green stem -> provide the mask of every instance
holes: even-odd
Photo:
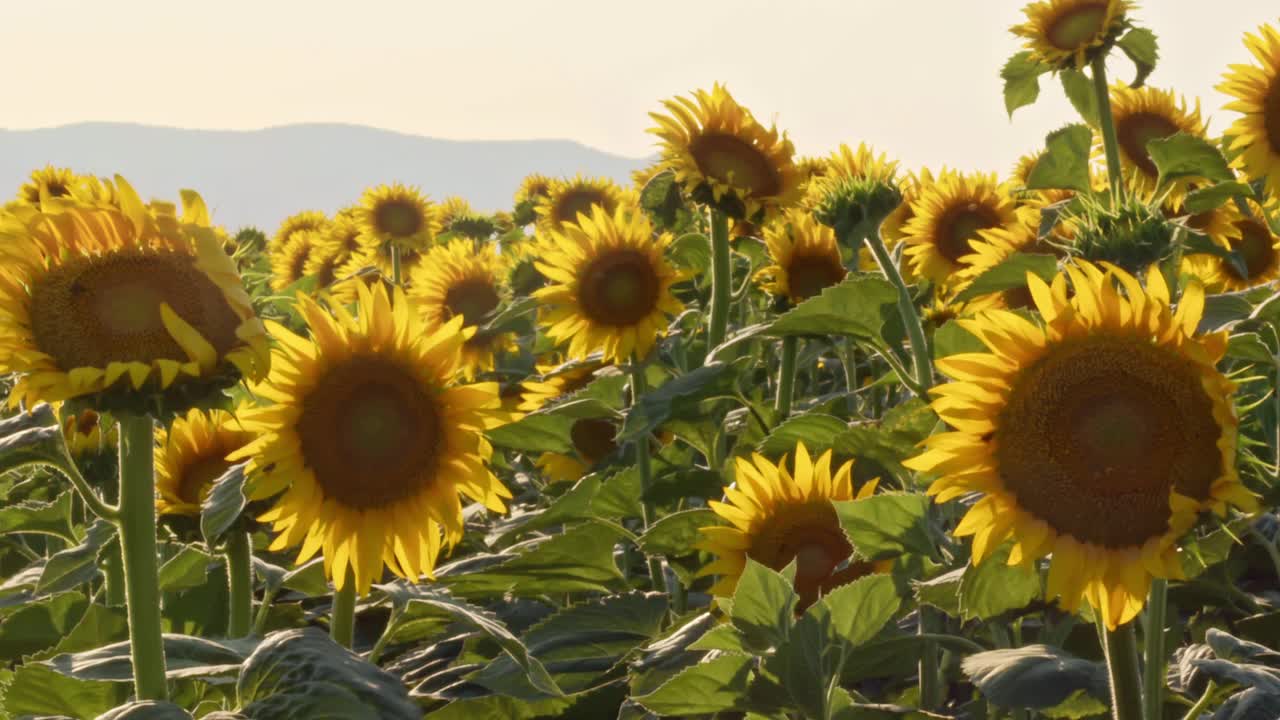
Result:
[[[264,635],[269,616],[269,612],[275,597],[276,591],[268,590],[264,590],[263,598],[259,606],[253,622],[253,633],[260,636]]]
[[[1092,77],[1098,112],[1098,117],[1102,132],[1109,182],[1114,205],[1118,205],[1125,195],[1120,163],[1119,148],[1110,102],[1105,69],[1105,54],[1099,54],[1091,63]]]
[[[712,295],[710,304],[707,347],[709,351],[724,342],[727,332],[728,316],[732,286],[730,248],[729,243],[728,218],[719,210],[711,209],[711,271]]]
[[[234,530],[228,537],[225,551],[229,584],[230,608],[227,637],[236,638],[250,635],[253,604],[252,550],[248,532]]]
[[[790,415],[792,405],[796,372],[796,363],[798,351],[798,338],[794,336],[785,336],[781,342],[781,352],[780,365],[777,384],[777,395],[775,401],[775,407],[779,421],[784,420]]]
[[[634,441],[637,467],[640,474],[642,494],[641,511],[642,526],[647,530],[655,516],[655,511],[648,497],[652,484],[652,473],[648,434],[643,434]],[[631,404],[633,408],[647,390],[644,364],[634,357],[631,366]],[[666,586],[660,560],[652,556],[647,556],[647,564],[653,589],[660,592],[665,590]]]
[[[1122,626],[1114,631],[1108,630],[1103,619],[1099,615],[1098,626],[1103,642],[1112,694],[1112,720],[1141,720],[1143,709],[1141,694],[1142,681],[1139,673],[1137,644],[1132,622]]]
[[[390,246],[390,251],[392,270],[392,278],[393,284],[397,287],[402,286],[402,264],[401,251],[400,247],[393,242]]]
[[[330,624],[330,637],[341,646],[350,649],[354,641],[354,623],[356,600],[356,582],[353,571],[348,567],[343,589],[334,591]]]
[[[1167,610],[1167,580],[1158,577],[1152,581],[1145,613],[1143,682],[1144,716],[1146,720],[1162,720],[1163,698],[1165,686],[1165,663],[1164,634]]]
[[[367,659],[369,663],[376,665],[381,656],[394,633],[398,629],[400,622],[400,613],[393,610],[389,618],[386,626],[368,655]]]
[[[1213,680],[1209,680],[1203,694],[1191,708],[1186,713],[1183,717],[1183,720],[1198,720],[1211,703],[1217,690],[1217,686]]]
[[[913,357],[915,382],[918,387],[918,392],[922,393],[932,386],[933,376],[932,360],[920,316],[915,306],[909,289],[887,249],[878,229],[867,233],[865,240],[883,274],[890,283],[894,285],[898,293],[898,308],[906,329]]]
[[[106,605],[118,607],[125,604],[125,579],[122,553],[118,543],[113,543],[107,550],[104,566],[105,601]]]
[[[120,444],[120,510],[117,524],[122,554],[131,654],[136,696],[139,700],[167,700],[166,672],[161,620],[161,602],[158,578],[154,476],[154,426],[150,416],[121,415],[118,419]]]
[[[847,404],[850,415],[856,415],[858,411],[858,400],[856,395],[858,388],[857,353],[856,343],[848,339],[841,357],[842,370],[846,381],[847,393]]]
[[[943,702],[943,690],[939,668],[939,649],[935,641],[927,638],[934,633],[937,622],[936,611],[922,604],[918,610],[918,621],[917,634],[925,638],[921,650],[921,658],[918,666],[920,701],[920,708],[927,711],[939,708]]]

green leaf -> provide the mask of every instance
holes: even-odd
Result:
[[[1146,147],[1159,173],[1158,185],[1162,187],[1170,181],[1186,177],[1203,178],[1218,182],[1233,181],[1234,176],[1221,152],[1216,145],[1203,138],[1182,132],[1167,137],[1150,140]]]
[[[81,543],[73,547],[60,551],[48,559],[36,588],[39,593],[54,593],[75,588],[94,579],[98,574],[98,556],[103,547],[115,537],[116,531],[114,525],[107,521],[98,518],[88,529]]]
[[[825,289],[820,295],[810,298],[776,319],[768,328],[768,333],[775,336],[834,335],[850,336],[858,339],[885,342],[902,334],[901,320],[897,310],[897,290],[887,281],[876,275],[853,275],[843,282]]]
[[[1015,288],[1027,287],[1027,273],[1033,274],[1044,280],[1051,281],[1058,269],[1058,259],[1051,255],[1034,254],[1018,252],[985,271],[955,297],[955,302],[966,302],[975,298]]]
[[[640,193],[640,205],[648,213],[660,230],[666,230],[677,226],[680,212],[683,207],[679,186],[675,183],[674,171],[666,170],[657,174],[648,181]]]
[[[604,518],[630,517],[640,515],[641,501],[641,479],[637,469],[632,467],[620,471],[606,478],[597,473],[584,477],[542,511],[531,514],[522,522],[510,530],[504,537],[511,536],[570,521]]]
[[[24,502],[0,508],[0,535],[15,533],[32,533],[53,535],[69,540],[73,539],[70,516],[73,491],[66,491],[51,502]]]
[[[65,716],[83,720],[90,720],[125,702],[132,693],[132,687],[118,683],[84,681],[60,675],[47,666],[39,663],[30,663],[19,666],[15,671],[12,681],[5,689],[0,706],[13,717]]]
[[[935,360],[959,353],[978,352],[987,352],[987,347],[979,338],[963,328],[954,320],[949,320],[935,331],[933,335],[933,354]]]
[[[953,570],[925,581],[913,582],[917,601],[922,604],[927,604],[939,609],[953,617],[960,617],[961,609],[959,594],[961,583],[967,567]]]
[[[727,654],[687,668],[650,693],[632,699],[657,715],[683,717],[735,710],[746,705],[748,684],[750,679],[752,658],[744,655]]]
[[[1215,331],[1233,322],[1249,318],[1255,309],[1248,299],[1237,293],[1208,295],[1205,299],[1205,308],[1197,333],[1205,333]],[[1276,303],[1275,308],[1280,311],[1280,303]],[[1259,311],[1263,309],[1263,305],[1258,307]]]
[[[803,442],[811,453],[820,453],[832,447],[837,436],[848,429],[848,423],[834,416],[818,413],[808,413],[791,417],[780,424],[761,441],[757,449],[763,455],[773,457],[794,453],[797,443]]]
[[[1084,124],[1072,124],[1049,133],[1046,137],[1046,150],[1033,167],[1027,181],[1027,189],[1068,189],[1086,193],[1090,191],[1089,161],[1092,138],[1092,130]]]
[[[1039,709],[1057,706],[1081,689],[1098,699],[1109,699],[1109,685],[1105,666],[1100,663],[1074,657],[1062,650],[1048,646],[1036,644],[1014,649],[1002,649],[973,654],[963,659],[961,665],[963,671],[980,691],[993,703],[1002,707]]]
[[[618,527],[610,525],[587,522],[536,544],[496,566],[472,573],[446,574],[441,570],[438,582],[460,596],[498,596],[508,592],[527,597],[549,593],[562,594],[570,592],[606,592],[623,578],[613,559],[613,547],[622,535]]]
[[[794,568],[789,568],[790,576],[776,572],[748,557],[745,568],[736,586],[730,618],[734,626],[740,630],[750,646],[761,651],[782,645],[795,623],[795,608],[798,601],[798,596],[793,586]]]
[[[69,461],[65,451],[65,441],[60,427],[56,425],[48,427],[31,427],[0,437],[0,474],[33,464],[50,464],[56,466],[62,466]]]
[[[1270,364],[1273,360],[1272,352],[1257,332],[1245,332],[1231,335],[1228,340],[1226,355],[1233,358],[1246,360],[1252,362]]]
[[[747,645],[744,637],[740,631],[732,625],[718,624],[687,647],[691,651],[706,651],[715,650],[751,654],[751,650]]]
[[[1099,126],[1099,116],[1097,104],[1097,97],[1094,91],[1092,80],[1082,72],[1073,68],[1067,68],[1059,71],[1059,75],[1065,94],[1072,105],[1089,126],[1095,127]]]
[[[639,539],[639,547],[645,554],[678,557],[694,552],[692,545],[698,540],[700,528],[719,524],[716,514],[709,509],[701,508],[682,511],[666,515],[650,526]]]
[[[0,625],[0,659],[13,661],[53,646],[72,630],[87,606],[87,602],[82,594],[77,592],[63,592],[29,603],[7,617]]]
[[[238,519],[246,504],[244,492],[246,462],[232,466],[214,482],[201,507],[200,523],[202,535],[210,546],[216,545],[223,535]]]
[[[1155,34],[1146,28],[1133,27],[1118,40],[1117,45],[1136,66],[1136,78],[1130,83],[1130,87],[1139,88],[1144,84],[1145,80],[1155,68],[1158,58],[1158,46]]]
[[[171,680],[187,678],[215,681],[236,675],[257,639],[216,641],[185,635],[165,634],[163,638],[167,678]],[[77,679],[129,683],[133,681],[130,644],[127,640],[86,651],[57,655],[45,663],[60,674]]]
[[[567,415],[538,412],[526,416],[517,421],[487,431],[488,438],[494,445],[528,453],[537,453],[550,452],[564,454],[571,453],[573,449],[570,433],[575,420]]]
[[[1032,59],[1030,51],[1024,51],[1011,56],[1002,69],[1000,74],[1004,81],[1003,95],[1005,107],[1010,118],[1017,109],[1034,103],[1039,94],[1039,76],[1051,71],[1052,67]]]
[[[710,245],[708,238],[700,233],[691,233],[682,236],[674,241],[668,251],[668,256],[676,267],[693,274],[698,275],[708,272],[711,259]]]
[[[1189,254],[1209,254],[1218,257],[1231,264],[1236,271],[1243,277],[1248,275],[1248,270],[1244,259],[1238,251],[1231,249],[1225,248],[1207,236],[1199,233],[1188,233],[1183,241],[1184,253]]]
[[[858,553],[871,559],[880,559],[908,553],[930,556],[934,554],[934,545],[930,537],[926,522],[929,500],[922,494],[885,493],[858,500],[834,502],[835,509],[846,534]]]
[[[73,629],[52,648],[28,657],[28,659],[45,660],[56,655],[94,649],[108,644],[128,639],[128,634],[126,609],[122,606],[109,607],[101,605],[91,604],[86,609]]]
[[[829,630],[831,642],[842,643],[851,649],[859,647],[875,637],[899,610],[901,603],[892,578],[884,573],[860,578],[851,583],[840,586],[823,597],[817,604],[824,607],[830,621]]]
[[[965,569],[959,590],[960,605],[963,619],[987,620],[1008,611],[1025,607],[1041,596],[1040,574],[1034,570],[1018,566],[1010,566],[1006,563],[1012,548],[1012,543],[1005,543],[977,566],[970,566]]]
[[[244,711],[252,720],[292,720],[297,717],[309,720],[363,720],[374,717],[379,717],[367,703],[349,687],[320,680],[305,682],[284,688],[280,692],[257,700],[245,706]],[[408,714],[401,714],[400,718],[408,718]]]
[[[710,397],[731,392],[736,379],[737,363],[713,362],[674,379],[643,395],[628,411],[621,430],[616,439],[617,444],[623,444],[652,433],[668,420],[696,414],[701,403]]]
[[[179,552],[163,564],[159,570],[159,583],[162,591],[173,591],[202,586],[205,582],[208,575],[210,566],[218,562],[213,556],[193,546],[184,546]]]
[[[165,701],[135,701],[116,708],[99,716],[96,720],[192,720],[192,716],[178,705]]]
[[[1197,188],[1189,192],[1184,203],[1185,212],[1194,215],[1214,209],[1235,198],[1253,198],[1254,194],[1251,186],[1248,183],[1233,181],[1220,182],[1210,186]]]

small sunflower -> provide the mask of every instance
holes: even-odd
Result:
[[[586,178],[579,176],[571,179],[553,181],[547,194],[539,200],[536,207],[539,229],[544,232],[551,231],[561,231],[566,223],[576,223],[580,214],[590,216],[596,206],[602,208],[606,214],[612,215],[625,206],[636,204],[637,200],[633,193],[629,193],[608,178]]]
[[[381,246],[394,243],[404,248],[422,251],[430,245],[440,230],[436,209],[431,203],[417,188],[396,183],[389,186],[383,185],[365,190],[360,200],[357,217],[364,233]]]
[[[524,178],[514,196],[512,219],[514,224],[522,227],[530,224],[536,220],[535,208],[541,200],[549,195],[553,181],[547,176],[536,173],[531,173]]]
[[[50,212],[35,212],[24,222],[9,228],[0,242],[0,371],[16,375],[9,400],[12,405],[95,395],[100,404],[137,409],[138,391],[162,391],[172,403],[195,402],[201,389],[225,388],[241,373],[250,378],[262,377],[268,366],[267,336],[233,265],[210,226],[207,210],[197,194],[183,193],[188,207],[176,234],[160,233],[156,216],[149,214],[135,192],[122,178],[115,178],[123,209],[62,204]]]
[[[459,219],[472,215],[476,212],[465,198],[458,196],[450,196],[435,205],[436,217],[442,232],[450,232],[450,227]]]
[[[522,412],[529,413],[535,412],[552,403],[568,396],[584,388],[595,379],[595,373],[607,365],[597,360],[587,360],[580,362],[556,365],[539,366],[540,378],[536,380],[526,380],[521,383],[520,401],[516,409]]]
[[[307,269],[313,248],[320,236],[317,231],[298,231],[293,233],[288,241],[277,250],[270,253],[269,258],[271,269],[271,286],[273,290],[282,291],[308,276]]]
[[[1009,29],[1014,35],[1025,38],[1024,48],[1030,51],[1033,59],[1060,69],[1069,68],[1081,69],[1098,53],[1105,52],[1118,37],[1125,26],[1126,15],[1134,6],[1131,0],[1043,0],[1026,5],[1023,11],[1028,20]]]
[[[1123,84],[1114,84],[1110,90],[1110,99],[1121,163],[1127,186],[1139,197],[1150,198],[1157,188],[1158,170],[1147,147],[1148,142],[1181,133],[1204,137],[1206,130],[1201,115],[1198,98],[1191,108],[1171,90],[1164,90],[1147,86],[1135,89]],[[1183,179],[1174,183],[1174,197],[1184,195],[1189,180]],[[1099,157],[1104,153],[1100,134],[1095,134],[1095,152]]]
[[[793,160],[794,147],[785,134],[757,122],[749,111],[737,103],[723,85],[715,84],[710,92],[698,89],[691,98],[680,97],[662,102],[670,114],[649,113],[658,126],[649,131],[662,139],[662,163],[675,172],[675,178],[694,201],[714,205],[733,218],[761,222],[800,200],[803,179]]]
[[[67,415],[62,421],[63,435],[66,442],[68,451],[73,458],[78,458],[106,453],[114,453],[118,438],[117,426],[113,422],[108,422],[104,416],[88,407],[77,413]]]
[[[922,187],[918,198],[911,206],[912,219],[902,228],[907,245],[904,254],[914,274],[928,279],[938,284],[946,284],[961,266],[960,259],[972,252],[971,241],[977,238],[980,231],[1000,227],[1009,227],[1020,220],[1007,185],[998,184],[995,175],[969,174],[943,171],[934,182]]]
[[[275,404],[239,414],[245,428],[262,435],[228,459],[249,459],[250,497],[257,500],[280,494],[273,507],[259,518],[279,533],[270,548],[276,551],[301,544],[299,564],[322,551],[327,575],[342,589],[351,573],[361,595],[382,576],[383,565],[410,581],[431,573],[441,552],[459,542],[464,528],[460,494],[502,513],[510,494],[487,467],[493,450],[482,433],[497,424],[494,413],[500,406],[497,383],[456,386],[452,381],[459,369],[462,346],[469,334],[460,315],[431,332],[398,287],[389,295],[382,285],[359,289],[358,311],[330,314],[311,298],[300,296],[297,308],[311,330],[308,340],[273,322],[270,331],[279,340],[276,371],[253,391]]]
[[[575,482],[591,472],[593,468],[615,454],[619,447],[614,440],[620,427],[617,421],[606,418],[581,418],[574,422],[569,431],[574,451],[572,455],[548,452],[541,455],[534,464],[546,475],[549,482]]]
[[[770,225],[765,232],[765,240],[772,263],[758,272],[755,278],[767,292],[779,297],[786,297],[790,303],[797,304],[820,293],[824,289],[842,281],[848,273],[842,261],[840,247],[832,229],[817,222],[811,213],[801,210],[791,210],[780,220]]]
[[[1242,169],[1251,181],[1265,178],[1268,191],[1272,196],[1280,196],[1280,31],[1268,23],[1259,27],[1257,35],[1245,34],[1245,45],[1258,61],[1259,66],[1238,64],[1230,66],[1231,72],[1216,89],[1235,98],[1225,109],[1242,113],[1225,133],[1230,142],[1230,150],[1241,152],[1233,163]]]
[[[1007,261],[1019,253],[1063,255],[1061,249],[1037,240],[1035,229],[1025,224],[1019,223],[1007,228],[997,228],[981,231],[976,239],[971,242],[972,253],[961,258],[961,268],[956,274],[955,295],[960,292],[985,273]],[[1024,284],[998,292],[973,298],[965,304],[965,314],[971,314],[979,310],[1000,308],[1009,309],[1033,308],[1033,303],[1028,286]]]
[[[1242,230],[1236,224],[1243,216],[1234,202],[1227,202],[1200,213],[1185,215],[1185,210],[1181,203],[1167,201],[1162,207],[1165,218],[1181,218],[1181,222],[1194,231],[1207,237],[1221,247],[1230,249],[1232,239],[1240,239]]]
[[[339,264],[345,263],[351,256],[376,250],[376,243],[368,241],[364,235],[354,208],[348,208],[338,212],[330,224],[320,230],[316,245],[319,253],[335,255]]]
[[[273,253],[281,251],[297,233],[304,232],[325,231],[331,222],[324,212],[308,210],[300,212],[290,216],[284,220],[270,240],[267,246],[268,251]]]
[[[156,506],[158,514],[199,516],[203,502],[213,485],[233,464],[225,458],[256,438],[255,434],[245,430],[230,412],[218,409],[206,411],[191,408],[185,417],[176,418],[167,431],[162,428],[156,430],[155,464],[157,497]]]
[[[612,216],[597,206],[590,217],[580,216],[581,224],[567,223],[561,232],[552,232],[546,242],[542,260],[535,265],[551,284],[532,293],[545,307],[542,322],[549,337],[558,343],[569,343],[568,354],[571,359],[584,359],[594,351],[603,351],[605,361],[628,362],[633,353],[642,357],[648,354],[660,332],[666,328],[666,315],[679,313],[683,307],[670,290],[679,277],[664,255],[672,239],[667,233],[655,237],[647,215],[620,209]]]
[[[375,250],[363,249],[349,257],[335,268],[333,282],[327,289],[330,302],[346,306],[356,303],[358,298],[357,286],[371,287],[382,282],[383,272],[380,259]]]
[[[508,291],[503,283],[506,273],[504,259],[491,247],[479,247],[471,240],[458,239],[429,251],[420,265],[414,269],[409,294],[416,304],[428,329],[440,327],[455,317],[462,317],[463,327],[478,329],[501,304]],[[493,370],[496,352],[515,348],[510,332],[495,337],[478,333],[467,340],[462,349],[462,364],[468,379],[478,371]]]
[[[20,203],[38,207],[45,199],[68,197],[74,193],[80,183],[81,178],[68,168],[58,168],[50,165],[32,172],[28,181],[20,187],[17,198]]]
[[[728,524],[700,528],[697,548],[715,554],[717,558],[699,572],[700,576],[715,574],[722,576],[711,589],[712,595],[731,597],[749,558],[778,572],[794,561],[796,565],[795,589],[799,597],[799,611],[809,607],[823,594],[866,575],[886,569],[883,564],[858,560],[841,526],[832,502],[867,498],[873,493],[878,481],[867,482],[855,493],[852,479],[853,461],[847,462],[832,472],[832,453],[829,449],[814,461],[803,443],[796,443],[794,470],[790,470],[785,456],[775,464],[755,453],[751,460],[736,458],[735,486],[725,489],[727,502],[709,501],[710,508]]]
[[[1242,274],[1229,260],[1213,255],[1205,254],[1188,255],[1185,259],[1185,267],[1202,280],[1209,292],[1233,292],[1272,283],[1280,277],[1280,235],[1276,234],[1268,223],[1265,209],[1250,199],[1251,215],[1236,214],[1232,224],[1235,231],[1233,235],[1223,237],[1229,248],[1237,252],[1243,262],[1247,272]]]
[[[991,351],[953,355],[938,361],[938,368],[955,381],[935,389],[932,407],[955,430],[927,438],[926,451],[904,463],[913,470],[939,476],[927,490],[940,503],[976,492],[983,495],[960,522],[955,534],[973,536],[972,562],[980,565],[1006,540],[1013,540],[1010,565],[1027,565],[1052,554],[1046,592],[1072,612],[1086,599],[1112,629],[1131,620],[1143,607],[1152,577],[1181,578],[1177,542],[1204,509],[1224,514],[1228,503],[1247,510],[1257,505],[1235,471],[1237,422],[1231,398],[1235,386],[1214,367],[1226,350],[1227,332],[1195,335],[1205,301],[1201,285],[1188,283],[1176,311],[1171,309],[1169,291],[1158,268],[1151,267],[1145,288],[1125,271],[1079,262],[1047,284],[1029,273],[1030,292],[1045,323],[1042,327],[1011,311],[989,311],[959,322]],[[1068,299],[1068,276],[1075,293]]]
[[[545,284],[545,279],[536,268],[536,262],[540,256],[536,242],[529,238],[522,238],[511,242],[504,240],[501,245],[501,250],[506,261],[507,274],[506,283],[515,295],[521,297],[528,296]]]
[[[347,260],[338,248],[325,244],[323,236],[312,237],[312,244],[309,249],[303,271],[305,276],[315,278],[315,287],[319,290],[324,290],[330,287],[338,277],[337,272],[339,267]]]
[[[633,189],[637,192],[642,191],[647,184],[656,176],[668,170],[661,162],[656,162],[631,172],[630,176]]]

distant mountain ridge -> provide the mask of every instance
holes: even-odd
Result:
[[[295,124],[249,131],[197,130],[119,123],[94,122],[31,130],[0,130],[0,198],[9,199],[34,168],[50,164],[93,175],[123,174],[143,196],[176,200],[179,188],[198,190],[213,210],[214,221],[231,229],[253,224],[269,233],[288,215],[307,208],[332,212],[355,201],[366,186],[397,181],[418,186],[434,200],[459,194],[480,210],[509,209],[520,181],[531,171],[556,176],[577,174],[606,176],[628,183],[630,172],[646,164],[648,159],[617,156],[567,140],[455,141],[406,134],[357,125],[333,124]]]

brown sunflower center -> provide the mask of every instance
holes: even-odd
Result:
[[[747,555],[774,570],[781,570],[794,560],[796,564],[795,587],[800,599],[798,610],[803,610],[814,603],[819,595],[871,572],[873,567],[869,563],[855,562],[842,569],[836,569],[851,556],[853,549],[841,528],[833,507],[827,502],[779,505],[775,510],[775,514],[753,538]]]
[[[1280,153],[1280,74],[1272,78],[1272,80],[1263,105],[1263,122],[1267,138],[1273,153]]]
[[[87,436],[92,433],[98,426],[100,421],[100,417],[98,413],[91,409],[85,409],[74,418],[76,433]]]
[[[789,293],[792,299],[797,301],[816,296],[824,289],[843,280],[847,272],[837,256],[827,253],[798,255],[794,256],[787,270]]]
[[[424,223],[424,219],[420,207],[410,201],[401,199],[391,199],[380,202],[374,212],[375,225],[381,233],[395,237],[409,237],[420,231]]]
[[[1162,114],[1151,112],[1138,112],[1127,116],[1119,120],[1116,125],[1116,132],[1118,142],[1132,162],[1145,174],[1151,177],[1158,177],[1158,170],[1150,155],[1147,145],[1151,140],[1167,138],[1181,130],[1172,120]]]
[[[173,339],[161,321],[160,304],[165,303],[213,346],[220,356],[237,345],[236,330],[241,322],[215,283],[195,265],[193,257],[174,253],[148,253],[133,251],[87,258],[73,258],[33,282],[29,309],[36,348],[52,357],[58,368],[65,371],[82,367],[104,368],[111,362],[150,362],[160,359],[186,361],[188,356]]]
[[[194,504],[201,504],[214,482],[224,474],[232,466],[224,458],[225,453],[221,452],[220,445],[216,450],[202,457],[196,458],[184,468],[179,482],[178,495],[183,502]]]
[[[445,296],[444,303],[450,317],[462,315],[466,326],[477,326],[500,303],[500,297],[492,283],[487,278],[473,278],[455,284],[448,289]]]
[[[622,327],[633,325],[648,316],[656,307],[660,289],[659,278],[647,254],[637,249],[609,250],[592,261],[583,273],[579,286],[579,303],[584,314],[596,323]]]
[[[717,133],[701,135],[691,142],[690,151],[700,172],[704,175],[758,197],[777,195],[781,189],[782,181],[770,158],[750,143],[734,135]]]
[[[312,469],[325,496],[349,507],[364,508],[382,507],[418,493],[433,481],[444,431],[436,402],[413,372],[389,358],[373,355],[356,355],[327,370],[305,398],[296,427],[305,464]]]
[[[610,213],[614,210],[607,194],[600,189],[585,187],[568,190],[561,195],[555,206],[552,216],[556,223],[560,224],[568,222],[577,223],[579,213],[590,217],[594,206],[601,206],[606,212]]]
[[[601,418],[585,418],[575,421],[570,430],[571,438],[574,448],[581,458],[589,464],[594,465],[610,455],[618,449],[614,439],[618,429],[612,421]]]
[[[1053,46],[1061,50],[1073,51],[1088,45],[1103,32],[1107,14],[1107,1],[1088,3],[1079,3],[1052,20],[1046,31],[1046,37]]]
[[[1241,232],[1241,238],[1231,240],[1232,247],[1243,259],[1247,272],[1247,277],[1241,277],[1232,263],[1222,263],[1227,273],[1240,280],[1247,281],[1263,275],[1277,262],[1277,254],[1274,244],[1274,239],[1268,227],[1261,221],[1254,219],[1245,219],[1234,224]]]
[[[996,211],[988,205],[974,202],[964,202],[955,205],[944,212],[938,223],[937,250],[943,257],[953,263],[972,252],[970,241],[978,237],[978,231],[998,226],[1000,222],[1000,218]]]
[[[1223,468],[1218,442],[1223,432],[1214,417],[1212,400],[1203,389],[1198,368],[1175,352],[1134,337],[1097,335],[1056,346],[1015,380],[1007,404],[998,419],[993,441],[1001,480],[1023,508],[1058,531],[1082,541],[1113,548],[1138,546],[1168,530],[1170,490],[1202,500]]]

